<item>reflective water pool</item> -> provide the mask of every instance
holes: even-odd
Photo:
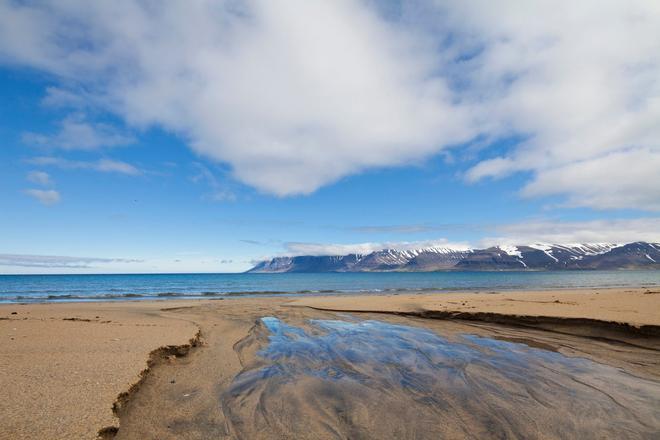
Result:
[[[441,335],[428,329],[373,320],[310,320],[296,327],[273,317],[263,317],[252,339],[239,348],[247,354],[245,368],[222,398],[223,409],[234,435],[248,438],[450,438],[660,438],[660,384],[590,360],[565,356],[557,352],[470,334]]]

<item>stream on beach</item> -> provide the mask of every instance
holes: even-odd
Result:
[[[133,387],[118,407],[119,428],[114,440],[135,439],[297,439],[660,439],[660,342],[656,336],[638,337],[622,334],[617,338],[577,336],[560,327],[554,330],[482,322],[423,318],[382,313],[347,313],[292,306],[283,302],[256,299],[163,309],[166,315],[195,322],[200,328],[201,341],[185,356],[155,360],[139,385]]]
[[[255,353],[242,371],[222,394],[220,401],[232,435],[238,438],[308,438],[314,432],[318,438],[594,438],[660,438],[660,381],[635,376],[623,370],[580,357],[569,357],[541,344],[515,342],[461,332],[438,333],[426,328],[343,316],[339,319],[311,319],[292,324],[275,317],[262,317],[251,336],[238,349]]]

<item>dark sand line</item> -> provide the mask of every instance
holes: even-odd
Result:
[[[407,311],[352,309],[345,308],[335,309],[327,307],[306,305],[301,306],[294,305],[290,307],[307,307],[314,310],[339,313],[374,314],[382,314],[426,319],[472,321],[536,329],[568,335],[586,337],[610,342],[623,343],[639,348],[660,351],[660,325],[644,325],[638,326],[623,322],[608,321],[586,318],[576,318],[526,315],[505,314],[489,312],[465,312],[429,310]]]
[[[162,365],[171,364],[177,359],[187,356],[194,350],[203,346],[203,341],[201,329],[199,329],[195,335],[187,344],[162,346],[157,348],[150,352],[147,362],[147,367],[139,373],[139,377],[138,381],[131,385],[128,390],[120,393],[113,404],[112,409],[114,415],[120,420],[128,402],[140,389],[146,380],[148,375],[156,368]],[[109,426],[101,428],[98,432],[98,438],[102,440],[110,440],[116,437],[119,430],[119,426]]]

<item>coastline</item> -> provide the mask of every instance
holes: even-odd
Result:
[[[431,327],[442,321],[452,320],[476,332],[497,330],[507,334],[509,339],[533,340],[540,344],[552,344],[556,334],[572,338],[572,348],[558,347],[570,355],[594,358],[640,375],[660,378],[660,365],[657,353],[660,348],[660,288],[638,288],[580,289],[476,293],[387,293],[366,295],[235,297],[218,300],[185,300],[28,304],[0,304],[1,366],[6,373],[0,384],[6,396],[0,405],[0,411],[5,416],[0,438],[94,438],[103,428],[109,439],[114,437],[113,427],[120,427],[118,438],[138,438],[138,421],[150,420],[168,408],[158,408],[164,382],[173,389],[194,384],[196,400],[181,405],[182,418],[215,400],[218,387],[204,382],[204,376],[215,375],[220,384],[228,384],[241,369],[244,361],[234,348],[253,330],[255,319],[265,316],[281,316],[302,321],[316,316],[331,317],[339,313],[350,313]],[[640,348],[654,354],[638,366],[633,366],[625,347]],[[607,341],[625,345],[621,355],[609,352],[603,344]],[[144,428],[158,432],[159,427],[146,424]],[[157,371],[163,370],[173,377],[161,377]],[[208,416],[210,421],[221,422],[215,414]]]

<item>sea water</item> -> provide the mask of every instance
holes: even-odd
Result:
[[[128,299],[207,298],[235,295],[315,294],[338,294],[373,293],[399,291],[445,291],[468,290],[478,291],[599,287],[631,287],[660,285],[660,271],[571,271],[549,272],[444,272],[422,273],[295,273],[273,274],[152,274],[90,275],[0,275],[0,302],[96,301],[124,300]]]

